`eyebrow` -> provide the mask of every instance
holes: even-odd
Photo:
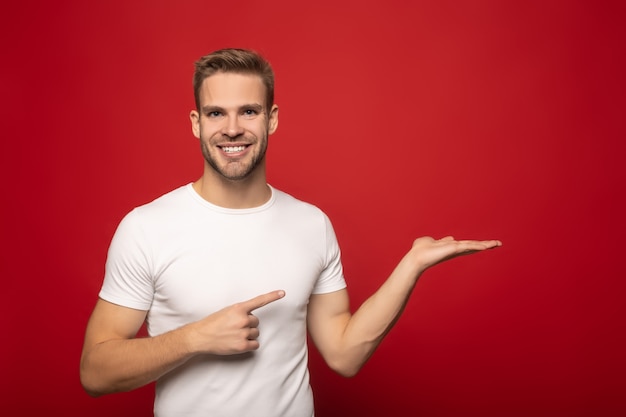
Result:
[[[244,109],[249,109],[254,110],[260,113],[264,110],[263,106],[257,103],[253,103],[251,104],[246,104],[239,106],[239,110]],[[201,108],[202,112],[205,113],[210,113],[215,111],[220,112],[225,112],[225,109],[223,107],[211,105],[206,105]]]

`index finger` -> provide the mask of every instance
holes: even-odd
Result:
[[[284,297],[286,293],[282,290],[278,290],[263,294],[243,302],[239,304],[249,313],[257,309]]]

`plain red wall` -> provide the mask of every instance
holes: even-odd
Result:
[[[201,175],[202,163],[197,144],[191,134],[187,115],[193,104],[191,80],[194,59],[212,50],[229,46],[255,47],[269,58],[276,69],[280,125],[269,145],[269,177],[272,184],[323,208],[333,220],[344,255],[345,271],[355,308],[377,288],[418,235],[503,239],[504,248],[442,264],[423,275],[400,322],[357,378],[344,379],[331,373],[312,350],[311,367],[318,417],[396,415],[443,416],[614,416],[626,414],[624,223],[625,158],[624,7],[622,2],[566,1],[331,1],[301,2],[119,1],[69,1],[8,3],[3,6],[1,87],[2,105],[2,322],[0,408],[2,415],[151,416],[152,387],[93,400],[79,385],[78,364],[85,324],[100,287],[107,247],[119,220],[128,210]]]

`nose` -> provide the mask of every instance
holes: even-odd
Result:
[[[235,138],[243,133],[243,128],[240,123],[237,116],[231,116],[227,118],[224,127],[223,125],[222,133],[227,136],[231,138]]]

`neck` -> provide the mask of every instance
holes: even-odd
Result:
[[[271,191],[266,181],[266,177],[263,171],[259,170],[248,177],[240,180],[230,180],[207,168],[201,178],[192,184],[194,189],[202,198],[215,205],[226,208],[238,209],[258,207],[267,202],[271,196]]]

